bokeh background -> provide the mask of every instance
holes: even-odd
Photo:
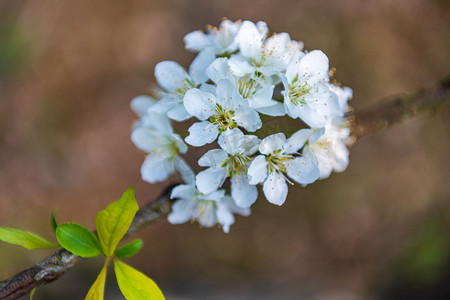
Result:
[[[129,108],[130,99],[147,91],[154,81],[153,68],[158,61],[174,60],[187,67],[195,55],[184,50],[183,35],[209,24],[218,25],[223,17],[268,22],[271,32],[289,32],[293,39],[302,40],[308,50],[321,49],[329,56],[331,65],[337,68],[337,79],[354,90],[353,106],[357,112],[376,105],[391,95],[410,93],[431,85],[448,74],[450,69],[450,2],[444,0],[310,1],[227,0],[217,1],[172,0],[160,1],[129,0],[125,1],[91,0],[64,1],[54,0],[1,0],[0,5],[0,225],[32,230],[51,239],[50,212],[56,207],[59,221],[75,221],[94,229],[94,215],[134,184],[140,205],[155,198],[167,183],[151,185],[140,180],[139,168],[145,156],[130,141],[130,127],[136,117]],[[127,261],[155,279],[169,299],[325,299],[342,300],[365,299],[450,299],[450,109],[446,108],[434,114],[418,118],[376,135],[359,141],[353,146],[348,170],[305,188],[298,186],[290,189],[287,202],[279,208],[261,199],[254,205],[251,218],[239,217],[228,235],[217,229],[201,229],[196,223],[174,226],[163,220],[137,234],[146,241],[143,251]],[[100,270],[101,259],[93,259],[79,264],[60,280],[37,291],[36,299],[82,299]],[[49,253],[45,251],[28,251],[0,243],[0,278],[4,279],[39,261]],[[108,278],[106,299],[122,299],[112,275]],[[195,158],[187,156],[190,163],[196,164]]]

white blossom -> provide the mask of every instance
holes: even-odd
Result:
[[[270,78],[259,72],[248,73],[241,76],[234,73],[229,66],[229,59],[225,58],[218,58],[207,68],[206,73],[210,79],[216,83],[224,79],[228,79],[233,85],[233,87],[247,105],[256,111],[271,116],[281,116],[285,114],[285,110],[282,104],[272,99],[274,88],[275,86]]]
[[[317,163],[319,170],[319,178],[322,179],[329,177],[332,171],[338,172],[342,172],[347,168],[349,161],[348,157],[349,155],[348,146],[351,142],[350,135],[350,129],[344,126],[339,126],[336,124],[329,124],[325,127],[325,131],[320,137],[310,138],[308,145],[304,146],[303,155],[310,157],[314,157]]]
[[[176,171],[180,173],[183,178],[186,182],[192,182],[194,175],[190,168],[178,154],[187,152],[188,148],[179,135],[175,134],[166,115],[156,113],[150,110],[151,104],[151,98],[145,98],[145,96],[136,97],[132,102],[132,107],[140,114],[144,112],[141,116],[141,120],[137,123],[132,132],[131,137],[134,144],[140,149],[147,153],[146,159],[141,167],[141,173],[143,180],[152,183],[164,181],[172,174]],[[148,105],[147,110],[144,109]]]
[[[247,170],[251,160],[251,156],[258,150],[259,139],[255,136],[251,135],[245,135],[238,129],[228,129],[219,138],[218,142],[221,148],[211,150],[204,154],[199,160],[198,165],[209,168],[197,174],[196,179],[196,183],[199,190],[203,193],[209,193],[221,187],[227,177],[231,178],[231,195],[236,204],[241,207],[249,207],[257,200],[257,189],[255,185],[251,185],[247,174]]]
[[[201,121],[193,124],[189,129],[190,135],[185,139],[188,144],[195,146],[202,146],[215,141],[219,134],[228,129],[240,127],[252,132],[260,128],[262,124],[258,113],[246,105],[238,93],[234,90],[230,81],[223,79],[217,83],[216,95],[197,89],[191,89],[186,93],[184,103],[187,112]]]
[[[263,139],[258,147],[261,154],[254,158],[248,170],[248,174],[250,178],[250,184],[257,184],[263,182],[263,191],[268,201],[274,204],[281,205],[285,202],[288,191],[286,174],[295,181],[303,185],[310,184],[319,178],[319,171],[315,161],[307,157],[299,155],[297,151],[303,146],[313,132],[311,129],[302,129],[293,134],[288,140],[283,133],[279,133],[271,135]]]
[[[253,73],[257,71],[267,76],[276,75],[280,72],[285,71],[286,67],[294,52],[299,51],[304,47],[301,43],[291,40],[289,34],[285,33],[275,34],[266,39],[266,32],[261,32],[255,24],[249,21],[244,21],[236,37],[240,50],[239,54],[233,55],[230,59],[230,66],[232,70],[236,75],[241,76]]]
[[[225,233],[228,233],[231,225],[234,224],[235,219],[233,214],[236,213],[247,217],[250,213],[250,208],[242,208],[235,205],[231,197],[225,195],[225,190],[217,190],[207,194],[202,194],[192,185],[179,185],[172,189],[171,198],[174,199],[178,199],[172,206],[172,211],[168,216],[168,221],[172,224],[179,224],[184,223],[190,220],[197,220],[199,224],[205,227],[211,227],[219,223]]]
[[[164,61],[157,64],[155,68],[155,76],[160,86],[165,92],[164,96],[150,109],[153,111],[159,113],[167,113],[168,117],[177,121],[183,121],[191,117],[191,115],[187,113],[183,103],[184,96],[188,90],[198,87],[208,79],[205,73],[206,68],[208,67],[215,58],[215,56],[212,50],[207,49],[201,52],[193,61],[189,69],[189,73],[186,72],[184,68],[177,63],[172,61]]]
[[[331,91],[327,83],[329,81],[328,72],[329,65],[327,56],[321,51],[315,50],[305,55],[297,51],[288,64],[285,76],[283,76],[284,94],[284,103],[288,114],[293,118],[300,118],[308,125],[315,128],[320,128],[326,125],[329,116],[339,113],[340,109],[337,95]]]

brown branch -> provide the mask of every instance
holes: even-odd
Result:
[[[398,97],[385,102],[365,111],[359,112],[355,115],[355,122],[353,135],[359,138],[366,137],[402,122],[417,115],[436,110],[450,103],[450,77],[449,77],[437,84],[434,88],[423,90],[416,94],[409,96]],[[48,257],[38,264],[4,281],[0,281],[0,300],[11,300],[27,294],[34,288],[40,285],[49,283],[57,279],[74,266],[81,258],[65,250],[59,250]],[[165,216],[170,212],[171,208],[170,194],[172,187],[170,187],[155,201],[151,202],[138,211],[128,232],[127,235],[131,235],[146,226]]]
[[[428,112],[434,112],[443,107],[450,104],[450,76],[438,83],[432,88],[422,90],[415,94],[404,96],[400,96],[384,102],[362,112],[358,112],[355,116],[355,126],[352,134],[358,138],[363,138],[384,130],[396,124],[402,123],[418,115],[424,114]]]
[[[0,281],[0,300],[9,300],[16,299],[31,292],[32,289],[40,285],[49,283],[56,280],[73,267],[81,258],[63,249],[55,252],[36,265],[4,281]],[[138,211],[126,235],[130,235],[137,232],[147,225],[156,221],[162,217],[166,216],[171,210],[171,204],[170,195],[173,185],[164,191],[156,200],[149,203]]]

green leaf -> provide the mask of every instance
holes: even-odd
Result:
[[[58,225],[57,223],[55,213],[56,215],[56,209],[54,209],[52,213],[51,220],[51,227],[54,233],[56,233],[56,229]]]
[[[37,287],[36,287],[32,289],[30,293],[30,300],[33,300]]]
[[[79,224],[73,223],[63,223],[58,226],[56,230],[56,234],[58,241],[63,248],[81,257],[94,257],[100,255],[102,251],[100,244],[96,236],[91,231]]]
[[[26,231],[18,229],[6,227],[0,227],[0,240],[5,242],[23,247],[30,250],[36,249],[40,249],[53,248],[58,247],[58,245],[50,242],[39,236],[33,233]]]
[[[139,252],[143,245],[143,241],[141,239],[137,239],[115,250],[115,255],[119,258],[127,258],[132,256]]]
[[[85,298],[85,300],[103,300],[104,298],[104,293],[106,277],[108,263],[110,259],[107,259],[101,271],[93,285],[92,285]]]
[[[142,273],[136,270],[130,266],[118,260],[114,260],[114,267],[118,284],[121,291],[127,300],[140,300],[144,299],[159,300],[163,300],[165,299],[161,291],[158,287],[155,282]]]
[[[98,213],[95,219],[95,223],[102,248],[105,255],[109,257],[113,255],[118,243],[123,237],[127,231],[135,215],[138,210],[138,206],[134,196],[134,189],[132,186],[124,193],[121,199],[111,203],[103,210]]]

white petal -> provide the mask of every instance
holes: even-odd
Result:
[[[173,165],[168,158],[162,157],[155,155],[150,154],[147,157],[141,167],[141,175],[143,180],[150,183],[154,183],[164,181],[174,172]]]
[[[243,76],[246,74],[250,74],[255,72],[256,68],[252,65],[249,63],[248,58],[240,55],[234,55],[228,60],[229,67],[234,76]]]
[[[207,152],[200,158],[198,162],[199,166],[204,167],[211,167],[220,168],[223,164],[228,158],[228,155],[224,150],[220,149],[212,149]]]
[[[207,81],[208,77],[205,72],[206,70],[209,66],[216,58],[213,50],[211,49],[206,49],[202,51],[201,51],[196,58],[195,58],[190,66],[189,73],[195,84],[198,85]]]
[[[229,232],[230,228],[231,225],[234,224],[235,219],[232,213],[228,210],[227,206],[219,204],[216,213],[218,221],[221,225],[224,232],[227,233]]]
[[[208,68],[206,70],[206,75],[214,82],[219,82],[219,80],[223,79],[228,78],[228,59],[226,58],[217,58],[216,60],[212,62]]]
[[[249,103],[252,108],[259,108],[272,106],[276,104],[277,102],[273,100],[272,99],[273,94],[274,86],[260,81],[265,86],[254,94],[250,99],[249,97]]]
[[[256,157],[255,157],[250,165],[250,166],[248,170],[248,175],[250,179],[249,183],[253,185],[255,185],[259,183],[264,181],[266,179],[268,172],[267,166],[268,166],[267,160],[265,156],[264,155],[260,155]]]
[[[261,34],[255,24],[249,21],[244,21],[236,37],[239,44],[241,53],[246,57],[250,57],[255,59],[259,59],[261,55],[262,46],[262,42],[264,35]]]
[[[243,101],[241,96],[229,79],[221,79],[217,84],[216,94],[217,96],[217,103],[221,105],[223,109],[235,111],[239,106]]]
[[[222,149],[226,151],[227,153],[232,155],[238,153],[242,152],[241,146],[243,139],[244,135],[239,129],[235,128],[236,129],[228,129],[219,136],[218,143]]]
[[[176,106],[177,104],[182,103],[181,99],[170,94],[166,95],[149,108],[149,111],[156,113],[164,114],[169,110]]]
[[[212,116],[215,112],[216,106],[216,99],[214,95],[210,93],[204,92],[198,89],[191,89],[184,95],[184,105],[187,112],[191,115],[196,117],[200,120],[205,120]]]
[[[185,80],[189,78],[187,73],[184,68],[177,63],[172,61],[165,61],[158,63],[155,67],[155,76],[159,85],[164,89],[170,92],[175,92],[177,89],[184,88],[187,84]]]
[[[299,63],[301,59],[305,54],[299,51],[295,51],[287,66],[286,71],[285,77],[286,79],[286,84],[291,84],[294,79],[298,74],[300,70],[299,69]],[[288,85],[285,85],[286,89]]]
[[[137,115],[141,117],[146,114],[149,107],[156,103],[155,99],[152,98],[146,95],[142,95],[136,97],[132,99],[130,105],[132,109]]]
[[[203,92],[207,92],[212,94],[216,94],[216,86],[212,84],[204,83],[200,86],[199,90],[200,89]]]
[[[328,58],[322,51],[318,50],[314,50],[302,57],[300,61],[297,69],[300,76],[310,77],[308,78],[315,77],[320,78],[328,82],[328,76],[329,62]]]
[[[195,184],[195,174],[188,164],[182,159],[180,157],[176,156],[173,163],[174,167],[175,170],[180,174],[182,178],[185,183],[194,186]]]
[[[241,144],[240,147],[242,154],[249,156],[251,156],[257,152],[261,141],[257,136],[253,135],[245,135]]]
[[[207,121],[199,122],[193,124],[188,130],[190,135],[185,138],[185,141],[192,146],[199,147],[212,142],[217,138],[219,132],[217,125],[211,123]]]
[[[190,200],[195,198],[197,192],[194,186],[190,185],[176,185],[172,190],[170,198],[173,199],[181,199]]]
[[[198,173],[196,177],[196,182],[197,188],[200,192],[204,194],[208,194],[213,192],[217,190],[224,182],[227,176],[226,169],[222,168],[209,168],[205,170]]]
[[[132,141],[136,146],[138,148],[146,152],[150,152],[154,149],[159,147],[158,140],[159,135],[156,134],[156,132],[144,127],[138,127],[133,130],[133,131],[131,135],[131,139]]]
[[[203,199],[213,201],[220,202],[222,198],[223,198],[225,194],[225,190],[218,190],[211,193],[204,195]]]
[[[210,47],[214,45],[205,33],[198,31],[194,31],[192,32],[187,34],[184,38],[185,48],[192,51],[200,51],[208,47]]]
[[[319,170],[315,161],[308,160],[304,157],[295,157],[287,163],[287,172],[288,176],[297,182],[301,184],[309,184],[315,182],[319,177]]]
[[[282,133],[276,133],[278,134],[274,134],[267,137],[262,140],[259,147],[259,151],[263,154],[268,155],[272,153],[276,150],[281,150],[286,142],[286,138],[284,134]]]
[[[225,196],[219,205],[223,205],[227,207],[227,209],[234,213],[236,213],[243,216],[249,216],[251,212],[250,208],[243,208],[236,205],[233,199],[229,196]]]
[[[287,195],[288,191],[288,187],[284,177],[277,172],[272,172],[269,176],[264,183],[263,188],[264,193],[266,197],[269,202],[277,205],[281,205],[285,202]]]
[[[301,129],[293,134],[287,141],[285,146],[284,147],[283,153],[294,153],[296,152],[303,147],[305,143],[309,138],[313,132],[313,130],[311,129]]]
[[[187,112],[183,103],[181,103],[176,105],[166,113],[169,118],[174,120],[180,122],[184,121],[192,117],[191,116],[188,112]]]
[[[177,200],[172,206],[172,211],[168,216],[168,222],[172,224],[180,224],[185,223],[193,218],[193,216],[190,210],[187,210],[183,208],[185,205],[186,200]]]
[[[233,118],[237,125],[244,128],[249,132],[253,132],[257,130],[262,127],[262,122],[257,112],[251,108],[246,106],[239,106],[235,112]]]
[[[284,116],[286,113],[285,107],[283,103],[278,102],[274,104],[274,105],[266,107],[256,108],[255,110],[260,113],[270,116]]]
[[[239,174],[235,174],[231,179],[231,194],[233,199],[238,206],[246,208],[251,206],[257,199],[258,194],[257,189],[255,185],[250,185],[249,181],[247,177],[248,176],[243,173]]]
[[[216,213],[214,207],[211,205],[209,205],[203,208],[202,209],[201,214],[197,216],[197,220],[199,224],[205,227],[211,227],[215,225],[217,221],[216,218]]]

